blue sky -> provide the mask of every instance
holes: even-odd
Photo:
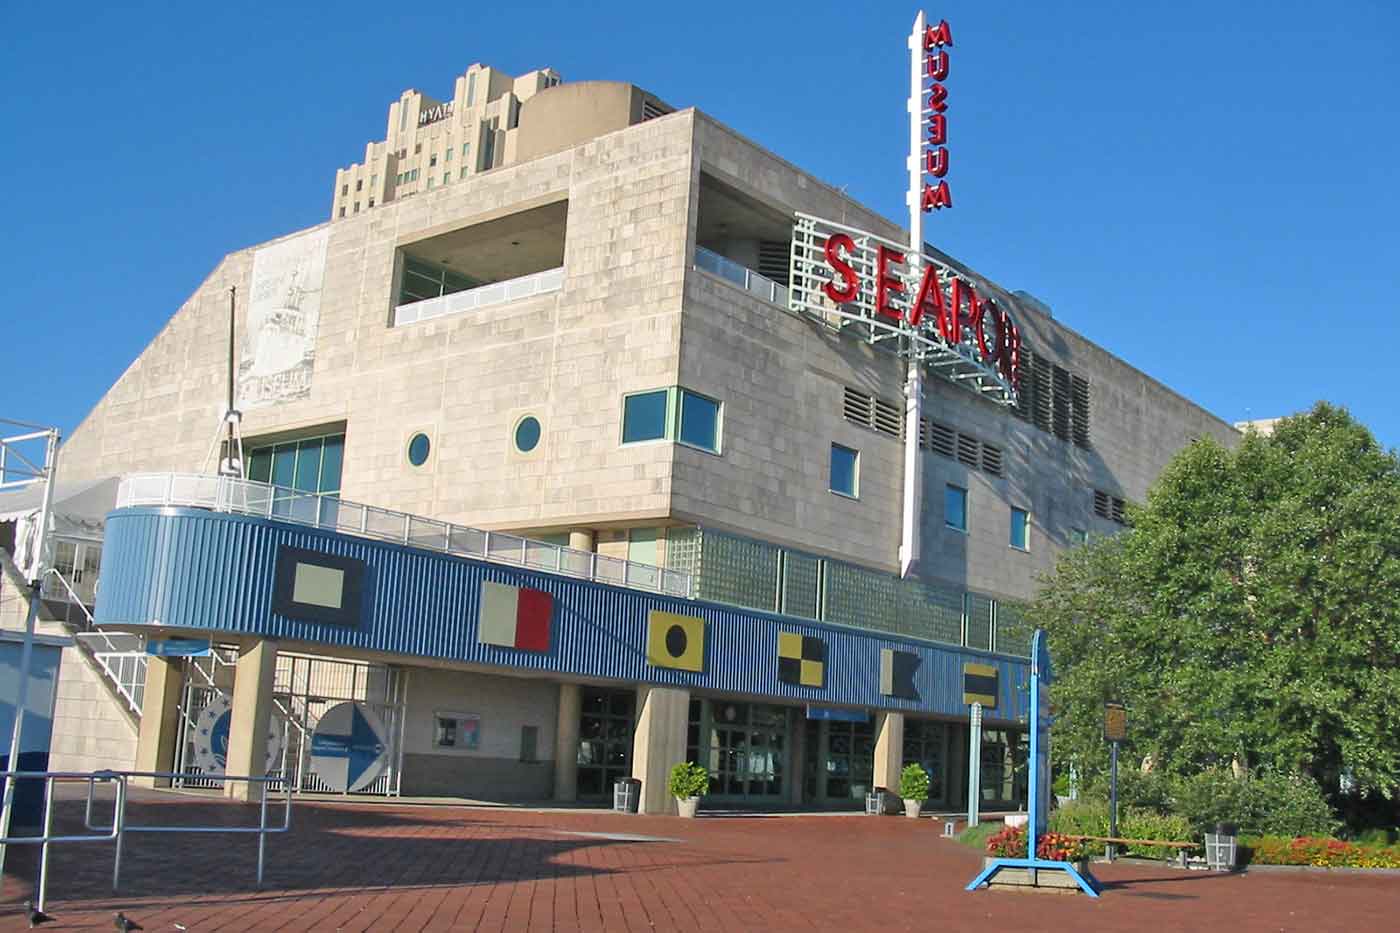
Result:
[[[889,216],[903,216],[907,60],[903,42],[917,7],[906,3],[581,4],[527,3],[387,7],[350,0],[332,6],[67,4],[60,16],[39,5],[8,4],[0,17],[8,51],[0,60],[3,130],[10,166],[5,224],[0,225],[0,415],[72,429],[225,253],[327,219],[335,168],[362,158],[365,141],[383,136],[386,107],[406,86],[444,97],[467,64],[480,60],[514,73],[551,65],[567,79],[621,79],[641,85],[677,107],[695,106]],[[946,3],[925,9],[949,20],[954,34],[949,117],[954,207],[931,218],[927,238],[1004,286],[1037,294],[1064,322],[1228,421],[1293,413],[1322,398],[1348,406],[1389,447],[1400,445],[1400,406],[1394,402],[1397,273],[1400,269],[1399,3],[1357,0],[1329,3]]]

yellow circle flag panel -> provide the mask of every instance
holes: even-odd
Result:
[[[704,648],[705,624],[702,618],[682,615],[653,609],[648,616],[647,643],[647,662],[654,666],[701,672],[704,667]]]

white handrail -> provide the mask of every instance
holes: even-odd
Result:
[[[492,532],[293,489],[231,477],[178,473],[135,473],[122,476],[116,502],[116,508],[185,506],[260,517],[504,564],[552,570],[574,577],[687,598],[692,596],[692,574],[638,563],[499,532]]]

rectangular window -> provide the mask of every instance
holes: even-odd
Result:
[[[429,167],[435,167],[437,164],[438,158],[436,153],[432,153],[430,156]]]
[[[371,208],[375,205],[375,200],[372,196],[368,201],[368,207]]]
[[[343,205],[339,210],[339,217],[344,218],[346,215],[346,209]]]
[[[950,484],[945,487],[945,525],[950,528],[965,532],[967,531],[967,490]]]
[[[1029,536],[1029,514],[1026,510],[1013,507],[1011,511],[1010,534],[1009,544],[1013,548],[1021,550],[1028,550]]]
[[[465,103],[467,107],[474,105],[476,84],[476,72],[468,73],[468,79]]]
[[[420,141],[420,143],[415,143],[414,152],[416,154],[421,154],[422,145]]]
[[[377,174],[371,176],[371,189],[377,187]]]
[[[538,762],[538,726],[522,726],[521,733],[521,743],[520,762],[525,763],[533,763]]]
[[[1073,545],[1082,545],[1087,543],[1087,533],[1084,529],[1076,528],[1072,528],[1070,534],[1070,540]]]
[[[476,714],[453,712],[435,712],[434,717],[434,747],[461,750],[479,750],[480,728],[480,716]]]
[[[442,183],[445,185],[449,183],[451,177],[449,172],[443,175],[442,179]]]
[[[353,212],[357,214],[360,210],[361,206],[359,201],[355,201],[353,207]]]
[[[419,174],[419,169],[415,168],[411,171],[411,176],[410,181],[417,181]]]
[[[470,142],[462,144],[462,157],[464,161],[468,158],[470,150]]]
[[[349,190],[348,183],[343,183],[341,193],[343,195],[347,195]]]
[[[854,498],[858,497],[858,451],[832,442],[830,458],[830,473],[829,490],[834,493]]]
[[[628,396],[624,398],[622,444],[664,439],[667,435],[669,391],[662,389]]]
[[[681,389],[680,418],[678,437],[681,442],[705,450],[718,453],[720,437],[720,405],[718,401]]]
[[[427,187],[430,189],[434,187],[434,183],[435,179],[430,175],[427,182]]]
[[[253,481],[293,488],[299,491],[327,495],[338,495],[340,490],[344,447],[344,434],[338,434],[249,448],[245,455],[248,464],[247,477]]]
[[[661,529],[655,527],[631,529],[628,534],[628,540],[627,561],[654,566],[659,566],[659,555],[658,544]]]
[[[358,192],[363,189],[363,179],[357,179],[355,189]]]

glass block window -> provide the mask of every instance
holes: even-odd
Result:
[[[247,475],[250,480],[293,488],[302,492],[336,495],[340,492],[345,435],[341,433],[250,448],[246,455]]]
[[[698,573],[702,548],[702,536],[699,528],[676,526],[668,529],[666,537],[665,564],[667,569],[693,574]]]
[[[783,614],[812,619],[819,619],[820,601],[819,588],[822,562],[818,558],[787,550],[783,555],[782,604],[780,610]]]
[[[899,632],[898,605],[899,580],[893,576],[834,561],[826,561],[824,602],[826,620],[851,626],[889,632]]]
[[[703,539],[702,573],[699,582],[699,598],[768,611],[776,611],[780,549],[773,544],[707,531]]]
[[[829,490],[834,493],[854,498],[858,496],[858,451],[841,445],[831,443]]]
[[[998,602],[996,608],[995,650],[1001,653],[1022,657],[1029,657],[1033,632],[1025,616],[1025,608],[1019,604],[1007,602]]]
[[[993,601],[984,595],[968,592],[966,596],[966,645],[971,648],[990,651],[992,647],[992,613]]]

